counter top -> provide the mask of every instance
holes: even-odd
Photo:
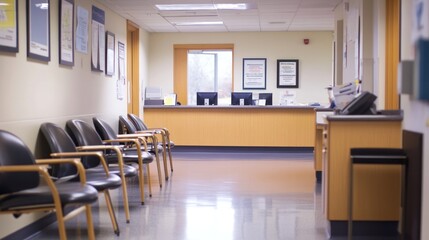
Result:
[[[146,105],[145,104],[144,109],[315,109],[315,107],[311,106],[289,106],[271,105],[267,106],[251,105],[239,106],[241,105],[207,105],[209,106],[203,105]]]
[[[390,115],[328,115],[326,118],[327,121],[376,121],[401,121],[403,120],[403,116],[402,114],[392,115],[388,114]]]

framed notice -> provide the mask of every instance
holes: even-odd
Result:
[[[266,58],[244,58],[243,61],[243,89],[266,89]]]
[[[18,0],[2,0],[0,6],[0,51],[14,52],[18,52]]]
[[[105,74],[109,76],[113,76],[114,74],[115,68],[115,64],[114,60],[115,56],[115,35],[111,32],[107,31],[106,34],[106,70]]]
[[[91,47],[91,67],[92,71],[104,72],[105,68],[105,43],[106,45],[105,36],[105,13],[102,9],[95,7],[97,6],[92,6],[92,11],[91,34],[91,38],[92,42]]]
[[[64,65],[73,66],[74,64],[74,23],[73,19],[74,13],[74,0],[60,0],[59,9],[59,18],[60,22],[59,27],[59,63]]]
[[[125,77],[125,47],[124,43],[118,41],[118,72],[117,91],[117,98],[121,101],[124,97]]]
[[[50,62],[50,0],[27,0],[27,57],[32,58],[43,61]]]
[[[295,60],[277,60],[277,88],[298,88],[299,86],[299,61],[294,59]]]

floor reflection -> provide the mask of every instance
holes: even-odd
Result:
[[[259,155],[262,159],[249,158],[249,154],[219,155],[217,159],[215,154],[211,152],[209,160],[199,155],[200,159],[196,159],[195,154],[177,153],[175,157],[175,171],[168,182],[160,190],[158,187],[156,165],[151,166],[153,195],[151,199],[146,193],[147,201],[143,207],[139,203],[138,181],[134,180],[129,182],[129,192],[131,215],[131,223],[126,225],[122,205],[121,191],[112,191],[112,196],[118,217],[121,233],[120,237],[116,237],[113,233],[103,198],[101,196],[99,206],[94,207],[94,219],[97,230],[97,239],[142,239],[183,240],[270,240],[291,239],[313,240],[326,239],[324,220],[321,207],[320,187],[315,181],[311,155],[304,160],[301,156],[294,160],[289,153],[276,154],[271,159],[269,154]],[[83,215],[68,223],[68,239],[86,239],[85,224],[85,217]],[[33,239],[58,239],[55,226],[51,226]]]

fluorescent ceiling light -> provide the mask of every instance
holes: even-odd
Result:
[[[159,4],[155,5],[159,10],[164,11],[171,11],[190,10],[214,10],[216,9],[214,5],[212,4]]]
[[[203,21],[205,22],[201,21],[203,22],[181,22],[173,23],[174,25],[179,26],[188,26],[205,25],[221,25],[224,23],[221,21]]]
[[[236,4],[158,4],[154,5],[159,9],[157,10],[166,11],[180,11],[199,10],[218,10],[216,9],[223,10],[244,10],[248,8],[247,4],[243,3],[238,3]]]
[[[216,9],[225,10],[244,10],[248,9],[248,8],[247,4],[243,3],[238,3],[236,4],[215,4]]]
[[[9,4],[7,3],[0,3],[0,6],[9,6]]]

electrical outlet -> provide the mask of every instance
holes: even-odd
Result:
[[[429,119],[427,119],[426,122],[426,126],[429,127]]]

